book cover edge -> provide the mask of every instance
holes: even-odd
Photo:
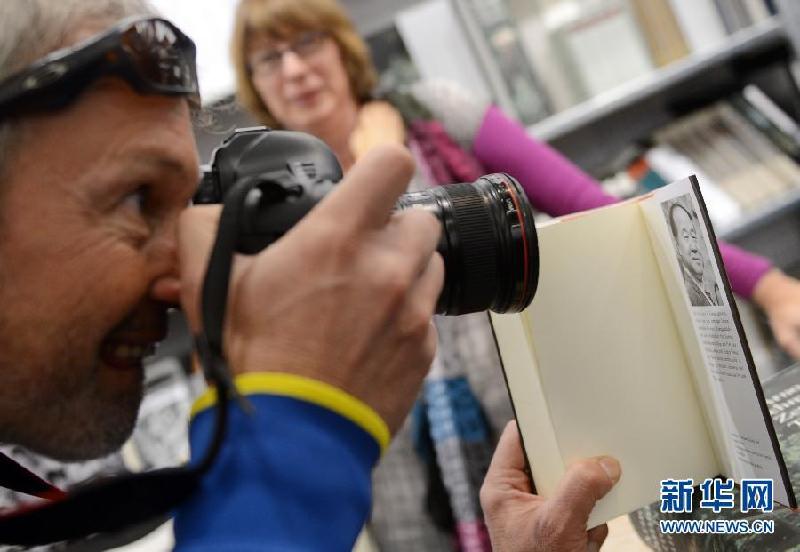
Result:
[[[754,387],[759,405],[770,439],[773,451],[778,462],[783,485],[787,493],[790,508],[797,508],[797,500],[789,478],[788,471],[771,417],[766,402],[761,382],[758,376],[741,320],[733,295],[729,280],[726,273],[714,230],[710,223],[707,209],[701,193],[698,179],[693,175],[689,177],[695,197],[698,202],[704,223],[717,264],[722,270],[719,270],[724,289],[738,335],[744,346],[743,351]]]
[[[504,360],[500,351],[500,347],[496,333],[495,327],[491,316],[487,311],[486,315],[489,320],[492,336],[497,354],[500,361],[501,370],[503,375],[507,393],[516,425],[517,430],[523,451],[523,455],[525,466],[525,472],[531,486],[531,493],[537,494],[536,484],[535,483],[529,461],[529,458],[524,437],[519,427],[518,417],[515,403],[511,392]]]

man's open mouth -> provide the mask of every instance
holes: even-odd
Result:
[[[110,341],[104,341],[101,346],[100,355],[102,362],[112,367],[122,369],[136,369],[141,367],[144,358],[151,355],[155,352],[156,342]]]

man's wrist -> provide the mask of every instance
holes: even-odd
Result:
[[[279,372],[250,372],[236,376],[235,381],[237,389],[242,396],[253,395],[271,395],[289,397],[311,403],[336,413],[349,420],[370,435],[378,444],[382,453],[389,444],[390,432],[385,420],[371,407],[363,401],[339,388],[318,380],[294,374]],[[215,388],[210,388],[197,399],[192,408],[192,417],[216,404],[217,397]]]

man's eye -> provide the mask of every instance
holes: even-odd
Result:
[[[141,186],[129,193],[124,197],[121,203],[121,207],[125,210],[137,215],[142,215],[146,210],[148,198],[148,186]]]

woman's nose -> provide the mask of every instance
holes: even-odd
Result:
[[[301,76],[308,71],[308,65],[302,57],[293,51],[290,50],[283,53],[281,63],[281,70],[283,73],[284,77],[289,78]]]

